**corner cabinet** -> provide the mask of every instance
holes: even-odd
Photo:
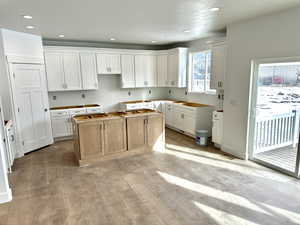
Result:
[[[121,74],[121,58],[120,54],[114,54],[102,53],[98,53],[96,54],[97,58],[97,62],[98,74]]]
[[[227,50],[227,46],[225,42],[221,42],[223,43],[214,44],[212,47],[212,58],[211,73],[211,77],[210,88],[213,89],[224,89],[224,85],[226,70],[226,62]]]
[[[85,90],[98,89],[98,84],[96,68],[95,53],[81,53],[74,51],[61,51],[45,50],[45,61],[47,78],[48,88],[48,92],[61,91],[66,91]]]

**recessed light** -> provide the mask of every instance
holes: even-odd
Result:
[[[35,27],[31,25],[26,26],[27,29],[34,29]]]
[[[154,43],[158,42],[155,40],[150,41],[153,43]]]
[[[113,38],[110,38],[111,41],[115,41],[117,39]]]
[[[34,18],[30,15],[23,15],[23,18],[26,19],[31,19]]]
[[[61,38],[64,38],[66,36],[63,34],[57,35]]]
[[[220,10],[220,8],[216,7],[212,8],[211,7],[210,11],[215,12]]]
[[[189,30],[185,30],[182,32],[187,33],[192,32]]]

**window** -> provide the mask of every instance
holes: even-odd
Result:
[[[191,62],[190,66],[191,66],[190,70],[189,89],[190,92],[206,93],[210,93],[212,94],[216,93],[216,91],[212,89],[210,89],[211,66],[211,52],[209,49],[208,51],[196,52],[191,54]]]

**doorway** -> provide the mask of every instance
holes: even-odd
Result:
[[[249,123],[248,150],[250,159],[271,168],[278,170],[282,172],[299,178],[299,135],[300,113],[300,58],[296,59],[288,58],[280,59],[266,59],[253,62],[252,67],[252,88],[250,94],[251,98]]]

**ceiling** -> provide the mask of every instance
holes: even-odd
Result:
[[[42,36],[47,39],[56,39],[86,41],[109,42],[145,44],[152,44],[159,45],[193,40],[214,35],[216,32],[224,30],[226,25],[237,21],[269,13],[298,5],[300,0],[147,0],[46,0],[0,0],[0,27],[43,35]],[[24,27],[28,25],[35,25],[35,30],[29,30]],[[24,19],[21,15],[31,15],[33,18],[29,20]],[[209,10],[214,7],[219,7],[220,11],[214,12]],[[65,38],[59,38],[58,34],[64,34]],[[185,30],[191,30],[187,33],[183,32]],[[113,42],[109,38],[116,38]]]

